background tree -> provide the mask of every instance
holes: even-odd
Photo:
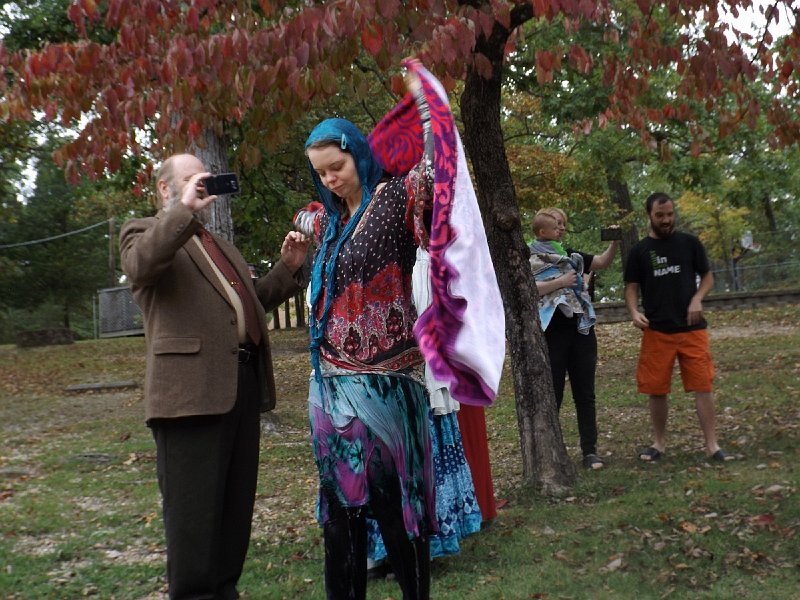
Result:
[[[342,80],[339,93],[321,101],[287,129],[284,139],[277,143],[265,136],[254,136],[254,145],[263,159],[250,168],[237,161],[236,152],[240,143],[251,131],[259,131],[251,124],[249,112],[241,124],[231,130],[232,161],[238,164],[243,193],[232,202],[232,212],[236,233],[237,245],[249,261],[267,266],[278,257],[279,248],[296,210],[316,198],[316,192],[308,176],[309,171],[301,143],[319,121],[329,116],[342,116],[356,122],[363,131],[370,131],[399,98],[390,88],[391,83],[388,75],[379,70],[370,56],[362,53],[355,62],[356,70],[350,81]]]
[[[122,161],[118,172],[99,182],[82,181],[79,188],[65,183],[63,171],[53,163],[53,151],[71,138],[69,132],[57,124],[43,125],[39,119],[29,121],[11,120],[0,124],[0,187],[3,191],[0,220],[0,334],[3,343],[14,341],[14,334],[22,330],[61,326],[70,328],[79,337],[91,337],[94,332],[92,301],[98,288],[118,285],[119,277],[114,216],[124,214],[134,207],[143,208],[129,196],[131,183],[143,166],[130,157]],[[0,33],[5,51],[37,51],[46,45],[75,43],[80,37],[67,14],[69,0],[40,0],[36,2],[0,2]],[[103,27],[91,31],[91,39],[99,43],[106,42],[110,35]],[[3,83],[14,82],[14,74],[7,71]]]
[[[726,267],[730,289],[736,291],[740,290],[735,269],[735,264],[742,252],[741,242],[747,229],[749,209],[732,207],[713,195],[702,196],[692,192],[688,192],[676,199],[682,222],[691,230],[696,232],[705,245],[710,259]]]
[[[509,88],[518,94],[506,103],[505,111],[513,110],[514,121],[524,122],[525,127],[516,127],[510,137],[506,128],[509,149],[513,144],[534,145],[569,157],[572,168],[562,171],[555,188],[548,194],[568,210],[571,218],[570,242],[588,250],[597,247],[599,225],[613,221],[621,222],[628,234],[622,245],[623,263],[631,243],[637,239],[636,226],[647,225],[641,211],[641,200],[656,188],[680,194],[689,189],[703,196],[712,193],[731,206],[749,206],[754,209],[756,237],[774,239],[783,237],[783,232],[772,234],[775,229],[773,206],[781,198],[795,198],[797,190],[790,175],[796,148],[770,148],[769,143],[771,127],[763,114],[744,127],[732,127],[730,115],[738,100],[725,95],[711,103],[687,97],[679,104],[676,100],[681,80],[678,70],[669,65],[652,69],[642,103],[655,106],[667,99],[666,119],[656,113],[646,126],[646,145],[636,141],[637,131],[629,127],[601,128],[594,116],[607,113],[611,90],[603,81],[603,60],[610,39],[590,22],[566,34],[553,27],[543,27],[543,21],[534,19],[524,26],[526,43],[509,57]],[[549,57],[556,65],[551,74],[552,84],[543,77],[534,77],[537,57],[560,44],[571,51]],[[764,107],[771,102],[771,86],[760,77],[745,84],[749,95]],[[618,297],[622,279],[617,271],[602,274],[600,297]],[[760,255],[746,254],[750,262],[784,263],[791,258],[787,248],[782,248],[782,262],[765,245]],[[685,29],[677,19],[659,19],[666,39],[677,39]],[[538,118],[513,108],[522,94],[531,96]],[[589,55],[591,68],[582,68],[572,57],[576,55],[575,44]],[[697,131],[704,131],[705,141],[700,147],[694,144]],[[695,115],[690,121],[676,118],[677,112]],[[752,44],[744,44],[745,51],[755,56]],[[619,37],[624,41],[628,29],[620,27]],[[793,230],[797,224],[790,221],[781,224]],[[625,4],[614,7],[625,15]],[[524,173],[526,169],[516,166],[514,173]],[[717,263],[729,272],[729,263]],[[786,106],[793,106],[792,99],[786,99]],[[535,208],[547,202],[538,201]]]
[[[107,217],[107,207],[103,204],[87,206],[83,190],[66,182],[51,158],[47,157],[38,162],[34,192],[18,210],[18,222],[11,235],[3,241],[12,246],[4,250],[3,255],[9,267],[0,278],[0,293],[12,315],[23,323],[34,321],[53,327],[74,328],[79,336],[92,336],[92,299],[96,290],[107,285],[108,245],[107,238],[108,230],[104,222]],[[98,223],[102,225],[76,235],[68,235]]]

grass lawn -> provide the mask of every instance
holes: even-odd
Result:
[[[667,455],[654,465],[637,461],[637,449],[651,442],[646,399],[635,392],[634,374],[640,334],[628,323],[599,325],[598,412],[601,451],[607,468],[599,472],[582,471],[570,495],[545,499],[522,486],[515,411],[510,375],[506,372],[498,401],[487,413],[496,495],[507,502],[491,525],[463,542],[461,555],[433,561],[433,599],[594,599],[729,598],[800,599],[800,472],[800,306],[710,313],[712,348],[717,366],[716,397],[720,444],[738,460],[721,465],[706,463],[692,397],[680,391],[672,397]],[[154,443],[142,419],[141,388],[101,392],[67,393],[67,385],[144,379],[144,342],[141,337],[80,342],[70,346],[26,349],[0,345],[0,600],[90,599],[165,599],[163,531],[155,472]],[[309,368],[305,331],[281,330],[271,335],[280,403],[263,423],[261,466],[251,546],[240,588],[243,599],[323,598],[321,533],[314,520],[316,474],[308,441],[305,401]],[[570,456],[580,460],[574,410],[567,394],[560,418]],[[369,599],[401,598],[395,581],[369,582]]]

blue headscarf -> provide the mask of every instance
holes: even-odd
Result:
[[[325,186],[309,161],[308,165],[315,185],[329,218],[329,222],[313,265],[311,278],[310,345],[312,365],[317,379],[320,380],[320,347],[333,298],[334,273],[339,253],[344,242],[352,235],[372,197],[376,187],[382,176],[383,170],[374,158],[367,140],[354,124],[344,119],[333,118],[322,121],[314,128],[305,143],[305,151],[313,144],[320,142],[335,142],[342,151],[350,153],[354,160],[362,191],[362,197],[358,209],[351,217],[340,233],[342,205]],[[317,306],[322,294],[323,268],[325,272],[325,301],[322,313],[317,318]],[[326,264],[325,259],[331,242],[335,244]]]

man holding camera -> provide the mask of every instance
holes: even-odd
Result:
[[[205,211],[218,196],[207,194],[204,183],[211,175],[195,155],[181,154],[168,157],[156,175],[156,191],[161,210],[153,217],[129,220],[120,232],[122,266],[131,283],[133,295],[143,314],[147,359],[144,396],[146,421],[154,436],[157,450],[157,475],[161,493],[167,548],[167,574],[170,598],[238,599],[237,587],[249,541],[257,478],[261,411],[274,408],[275,391],[265,314],[301,289],[301,269],[310,242],[296,231],[287,234],[281,249],[281,258],[268,275],[252,282],[246,261],[231,243],[203,229]]]
[[[702,302],[714,283],[705,249],[697,237],[675,230],[675,216],[673,200],[667,195],[659,192],[648,196],[645,206],[650,224],[649,236],[639,241],[631,249],[624,273],[626,305],[635,326],[643,331],[637,374],[638,392],[648,394],[654,437],[653,444],[638,453],[642,461],[656,461],[665,453],[669,395],[674,361],[678,358],[684,389],[695,393],[696,410],[705,441],[706,454],[712,460],[720,462],[731,459],[717,444],[712,386],[714,371]],[[640,289],[644,314],[638,310]]]

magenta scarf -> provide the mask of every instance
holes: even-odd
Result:
[[[430,112],[434,147],[434,175],[432,218],[429,247],[432,302],[420,315],[413,329],[420,349],[434,376],[448,384],[451,395],[461,403],[482,406],[490,405],[496,397],[505,356],[505,327],[503,306],[474,191],[469,175],[462,145],[442,86],[418,61],[410,60],[403,64],[420,77]],[[376,127],[367,139],[375,157],[386,171],[394,175],[404,175],[420,162],[423,150],[422,124],[412,95],[408,94]]]

